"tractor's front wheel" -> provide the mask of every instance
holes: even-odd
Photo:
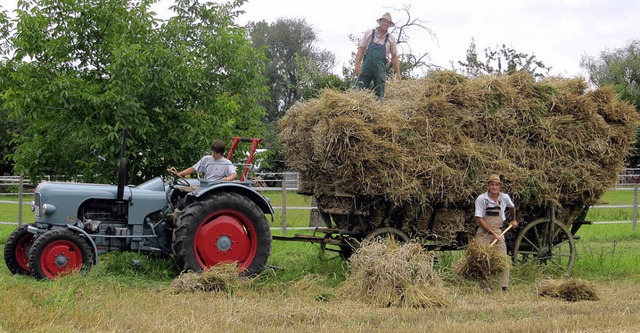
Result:
[[[30,274],[28,254],[34,242],[34,235],[27,231],[28,225],[23,225],[12,232],[6,242],[4,249],[4,256],[5,262],[10,272],[14,274],[21,274],[26,275]]]
[[[247,276],[258,274],[264,269],[271,250],[271,234],[267,220],[261,209],[252,200],[235,193],[219,193],[204,201],[194,203],[188,206],[180,217],[174,230],[173,245],[174,255],[179,269],[199,272],[209,267],[222,263],[236,263],[241,274]]]
[[[88,270],[93,264],[92,250],[89,244],[82,236],[67,229],[57,229],[48,231],[35,239],[31,248],[29,255],[29,267],[33,276],[38,279],[54,279],[61,275],[77,272],[83,270]]]

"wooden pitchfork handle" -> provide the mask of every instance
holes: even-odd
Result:
[[[507,228],[504,229],[498,237],[491,242],[489,246],[493,246],[506,232],[512,228],[512,227],[511,223]]]

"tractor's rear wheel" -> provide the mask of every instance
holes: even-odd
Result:
[[[36,279],[54,279],[59,276],[84,270],[88,270],[93,264],[92,250],[89,244],[82,236],[67,229],[58,229],[48,231],[35,239],[31,248],[29,255],[29,265],[31,273]]]
[[[28,225],[23,225],[12,232],[7,239],[4,249],[4,256],[5,262],[10,272],[14,274],[21,274],[26,275],[30,274],[28,255],[34,241],[34,235],[27,231]]]
[[[247,276],[258,274],[264,269],[271,250],[271,234],[267,220],[261,209],[252,200],[235,193],[219,193],[204,201],[194,203],[188,206],[180,217],[174,230],[173,251],[179,269],[199,272],[209,267],[222,263],[236,263],[241,274]]]

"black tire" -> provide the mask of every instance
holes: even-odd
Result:
[[[38,279],[54,279],[59,276],[80,271],[84,271],[89,270],[93,263],[92,250],[88,242],[80,235],[68,229],[57,229],[48,231],[36,238],[31,248],[29,255],[29,264],[32,275]]]
[[[185,271],[189,270],[198,272],[220,263],[237,262],[241,275],[248,276],[256,275],[264,269],[271,250],[271,235],[268,222],[262,210],[251,200],[239,194],[225,192],[216,194],[204,201],[196,202],[188,206],[180,217],[174,230],[173,245],[174,256],[179,269]]]
[[[4,249],[4,256],[5,262],[9,270],[13,274],[19,274],[28,275],[30,274],[29,263],[29,252],[33,244],[35,238],[33,234],[27,231],[28,225],[23,225],[13,231],[7,239]]]

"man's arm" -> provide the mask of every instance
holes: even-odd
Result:
[[[360,76],[361,72],[361,66],[362,60],[364,53],[364,48],[362,47],[358,47],[358,48],[355,60],[355,74],[356,76]]]
[[[184,177],[196,171],[195,170],[193,167],[190,167],[180,172],[179,173],[175,167],[171,167],[168,169],[182,177]]]
[[[231,181],[236,179],[237,178],[237,174],[238,173],[234,172],[232,174],[226,177],[221,178],[221,181]]]
[[[397,54],[392,54],[392,61],[395,73],[396,73],[396,80],[400,81],[401,79],[401,75],[399,63],[398,56]]]
[[[515,207],[509,207],[509,213],[511,218],[510,225],[514,228],[518,226],[518,223],[516,219],[516,212]]]

